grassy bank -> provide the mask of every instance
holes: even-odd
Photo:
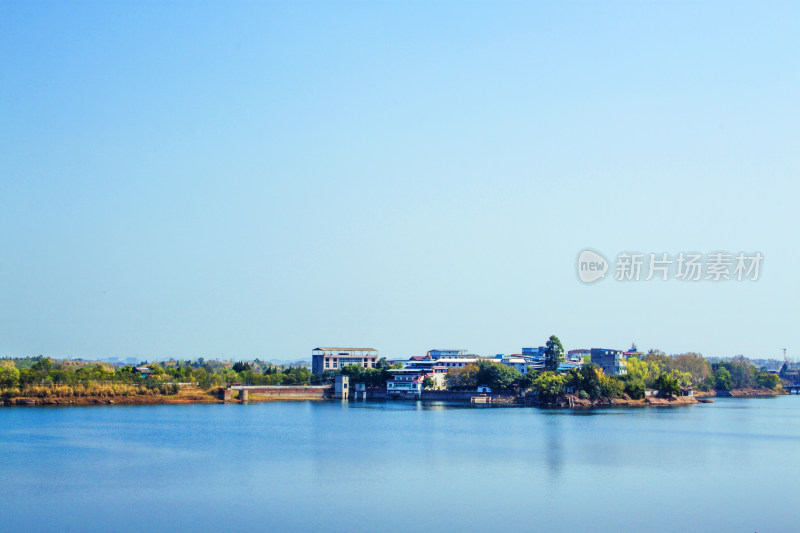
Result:
[[[2,404],[7,405],[89,405],[118,404],[127,405],[150,404],[219,403],[216,389],[206,390],[193,387],[179,388],[173,385],[162,385],[155,387],[148,387],[124,384],[94,384],[78,385],[56,385],[52,386],[38,385],[27,386],[20,389],[4,390],[0,393]]]

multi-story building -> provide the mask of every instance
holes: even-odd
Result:
[[[527,374],[528,366],[531,366],[529,362],[523,357],[516,355],[512,355],[510,356],[506,356],[499,358],[498,362],[515,369],[524,375]]]
[[[442,350],[435,349],[427,351],[427,355],[433,359],[452,358],[462,358],[467,355],[467,350]]]
[[[423,389],[423,384],[426,374],[426,370],[421,368],[406,368],[402,369],[397,369],[392,371],[392,379],[387,381],[387,394],[391,396],[413,394],[419,396]]]
[[[591,348],[591,362],[601,367],[605,374],[618,376],[627,374],[627,362],[625,354],[620,350],[609,349]]]
[[[351,348],[329,347],[319,347],[312,350],[312,373],[319,374],[325,371],[335,371],[349,365],[357,365],[366,368],[375,368],[378,357],[378,351],[372,348]]]
[[[540,372],[546,370],[546,348],[542,346],[536,348],[524,347],[521,354],[513,354],[509,356],[502,357],[500,362],[517,369],[523,374],[527,374],[528,367]],[[558,373],[565,373],[573,369],[581,368],[583,362],[582,358],[573,354],[570,352],[560,364],[559,362]]]
[[[480,358],[474,357],[467,357],[465,358],[444,358],[438,359],[434,361],[436,366],[440,366],[447,369],[456,368],[461,368],[471,364],[476,364]]]
[[[431,372],[444,373],[453,368],[459,368],[476,363],[479,359],[476,357],[454,358],[437,358],[435,359],[428,355],[421,357],[412,357],[405,363],[405,368],[416,368],[425,369]]]

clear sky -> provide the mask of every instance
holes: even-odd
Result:
[[[11,356],[268,359],[308,358],[314,346],[373,346],[388,358],[423,354],[430,348],[463,348],[479,354],[512,353],[558,334],[566,347],[658,348],[664,351],[777,358],[785,346],[796,360],[800,346],[800,212],[800,9],[796,2],[249,2],[2,2],[0,11],[0,355]],[[588,246],[613,258],[618,252],[759,251],[765,256],[758,282],[579,282],[575,257]]]

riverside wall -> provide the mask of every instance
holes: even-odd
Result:
[[[245,390],[249,400],[290,400],[294,399],[301,400],[316,399],[320,400],[332,397],[332,387],[321,386],[246,386],[244,387],[231,387],[232,392],[237,390],[240,396]]]

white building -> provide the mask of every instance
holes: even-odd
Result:
[[[367,368],[374,368],[377,362],[378,354],[377,350],[370,348],[321,347],[312,350],[312,373],[316,374],[320,374],[325,371],[335,371],[349,365],[355,365]]]
[[[426,373],[424,369],[410,368],[392,370],[392,379],[387,381],[387,394],[391,395],[406,395],[413,394],[419,396],[423,389],[423,383]]]
[[[504,357],[499,361],[505,365],[515,369],[524,375],[526,375],[528,371],[528,366],[532,364],[526,360],[526,358],[519,356],[510,356],[508,357]]]

